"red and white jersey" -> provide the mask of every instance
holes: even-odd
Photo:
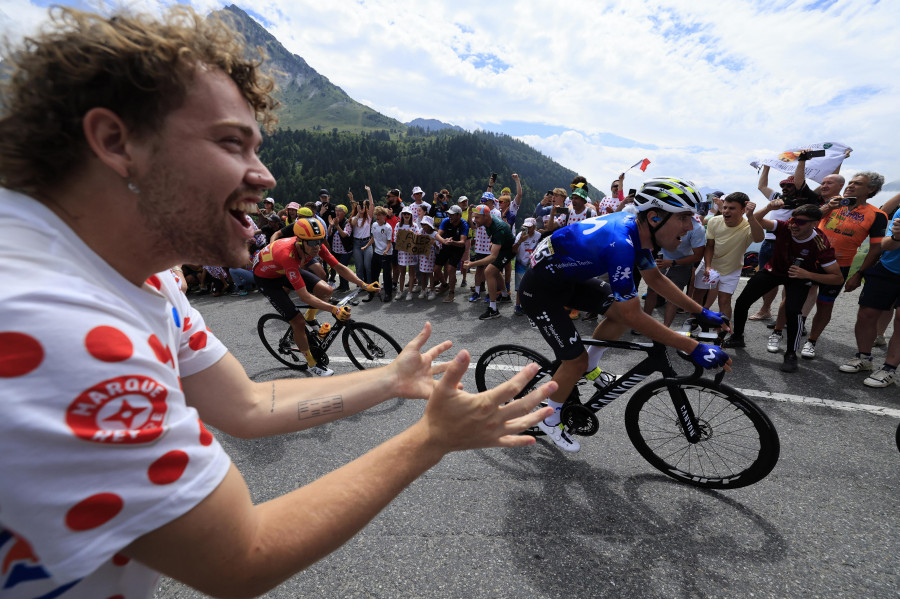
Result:
[[[79,239],[62,220],[41,204],[20,194],[0,189],[0,346],[0,395],[3,399],[3,416],[0,420],[0,585],[4,599],[43,597],[151,597],[159,574],[119,554],[129,543],[187,513],[219,486],[231,465],[228,457],[185,400],[180,381],[217,363],[228,351],[206,327],[200,314],[192,308],[169,270],[155,274],[139,288],[127,281]]]

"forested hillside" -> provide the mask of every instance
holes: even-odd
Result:
[[[511,173],[518,172],[524,185],[523,211],[530,212],[545,190],[555,187],[567,187],[575,173],[563,167],[529,146],[508,136],[484,132],[469,133],[457,127],[439,128],[444,124],[432,119],[416,119],[431,130],[416,126],[409,126],[360,104],[307,64],[303,58],[286,50],[281,43],[242,9],[232,5],[216,13],[232,23],[243,34],[251,48],[262,47],[268,58],[263,68],[273,73],[278,84],[277,96],[282,104],[278,114],[280,129],[266,138],[261,154],[279,184],[271,194],[279,204],[315,200],[319,189],[328,188],[336,199],[343,200],[349,187],[357,198],[364,197],[364,185],[369,185],[380,201],[388,190],[397,186],[408,199],[414,186],[422,187],[430,199],[433,192],[447,187],[455,197],[464,194],[476,199],[484,189],[491,172],[499,173],[497,190],[507,185],[514,190]],[[592,192],[596,199],[603,194]]]
[[[321,133],[302,130],[279,130],[267,137],[261,151],[261,157],[279,183],[272,195],[280,205],[294,200],[301,203],[317,199],[318,189],[328,188],[336,199],[343,200],[349,187],[357,198],[364,198],[364,185],[370,185],[377,200],[383,199],[387,190],[398,187],[406,200],[414,186],[422,186],[428,197],[442,188],[448,188],[454,196],[467,195],[472,198],[483,192],[491,171],[499,173],[496,191],[505,186],[514,187],[510,174],[519,173],[524,189],[523,210],[530,212],[545,190],[555,187],[567,187],[575,174],[523,143],[508,136],[484,132],[468,133],[450,131],[428,132],[411,126],[401,140],[391,140],[388,131],[360,134],[336,131]]]

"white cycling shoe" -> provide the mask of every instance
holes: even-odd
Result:
[[[542,419],[537,425],[539,429],[552,439],[556,445],[565,451],[572,452],[576,452],[580,450],[580,443],[569,434],[565,429],[562,423],[554,426],[548,425]]]
[[[320,377],[326,377],[334,375],[334,371],[326,367],[316,365],[308,368],[308,371],[314,375]]]

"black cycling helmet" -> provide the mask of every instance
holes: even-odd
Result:
[[[698,204],[704,200],[697,187],[693,182],[672,178],[655,178],[645,182],[635,197],[634,204],[638,211],[644,211],[650,209],[658,209],[670,213],[675,213],[688,211],[696,212]]]

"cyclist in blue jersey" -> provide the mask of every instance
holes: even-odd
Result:
[[[703,344],[669,329],[642,311],[633,276],[637,268],[647,284],[661,296],[695,316],[703,325],[724,327],[723,315],[707,310],[686,295],[657,269],[652,252],[661,248],[672,252],[693,226],[692,220],[701,196],[692,182],[669,178],[648,180],[634,199],[637,214],[619,212],[584,220],[559,229],[540,243],[532,255],[532,268],[522,279],[522,306],[561,362],[553,378],[560,387],[547,401],[556,411],[537,426],[565,451],[578,451],[580,445],[564,428],[560,421],[560,409],[581,376],[594,380],[601,373],[598,364],[605,348],[591,346],[586,350],[569,316],[569,309],[597,312],[607,315],[591,335],[596,339],[617,340],[627,329],[634,329],[649,338],[689,353],[693,362],[706,368],[731,365],[731,360],[719,346]],[[596,277],[609,275],[609,284]]]

